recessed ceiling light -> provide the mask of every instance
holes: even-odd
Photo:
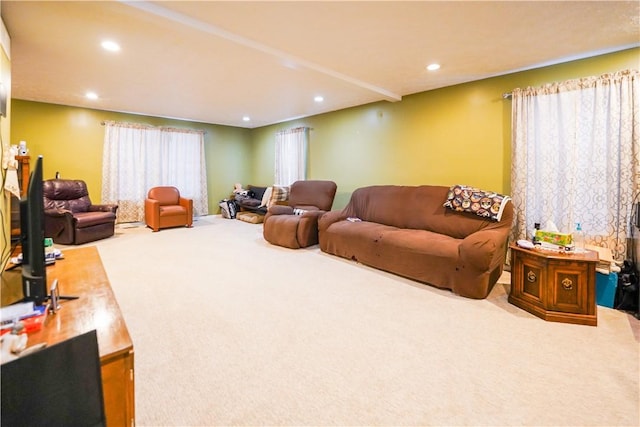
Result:
[[[246,122],[250,121],[250,117],[248,116],[244,116],[243,115],[242,120]]]
[[[98,99],[98,95],[94,92],[87,92],[85,95],[87,99],[95,100]]]
[[[427,66],[427,70],[432,71],[438,70],[440,68],[440,64],[434,63]]]
[[[101,42],[101,45],[104,49],[109,51],[114,52],[120,51],[120,46],[116,42],[108,40]]]
[[[324,99],[323,96],[322,96],[319,95],[314,97],[314,101],[320,103],[321,101],[322,103]]]

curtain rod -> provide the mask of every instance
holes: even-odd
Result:
[[[207,134],[206,130],[199,129],[183,128],[178,128],[170,126],[158,126],[143,124],[134,123],[112,122],[118,124],[130,125],[135,128],[161,129],[175,131],[189,132]],[[111,121],[104,121],[104,120],[99,123],[103,126]]]
[[[103,126],[106,124],[106,120],[105,122],[104,120],[99,123]],[[310,130],[314,130],[314,128],[309,127],[305,127]],[[295,129],[291,129],[294,130],[299,128],[293,128]],[[207,132],[205,131],[201,131],[205,133]],[[298,127],[301,128],[305,128],[303,127]],[[508,95],[511,96],[511,94]],[[504,95],[503,96],[504,98]]]

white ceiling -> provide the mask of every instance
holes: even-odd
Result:
[[[12,98],[251,128],[383,100],[394,102],[409,94],[623,49],[640,45],[640,1],[350,1],[252,1],[1,1],[0,12],[11,38]],[[118,42],[123,49],[117,53],[105,52],[99,44],[107,38]],[[441,69],[432,73],[424,68],[433,61],[442,64]],[[91,101],[83,96],[89,90],[95,91],[100,99]],[[324,103],[313,102],[315,95],[323,95]]]

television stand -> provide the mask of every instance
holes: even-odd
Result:
[[[96,246],[69,249],[65,251],[65,261],[47,267],[49,285],[53,284],[53,278],[57,278],[64,286],[64,291],[79,297],[83,304],[69,304],[54,316],[47,316],[47,320],[41,330],[32,332],[29,336],[30,346],[44,343],[52,345],[93,329],[97,330],[101,365],[107,426],[135,426],[135,395],[134,348],[125,322],[111,287]],[[2,274],[0,298],[0,306],[9,305],[23,297],[20,272],[16,269]]]

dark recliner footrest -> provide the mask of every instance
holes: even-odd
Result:
[[[115,222],[116,215],[110,212],[78,212],[74,214],[76,220],[76,224],[77,228],[84,228],[106,223],[111,221]]]

